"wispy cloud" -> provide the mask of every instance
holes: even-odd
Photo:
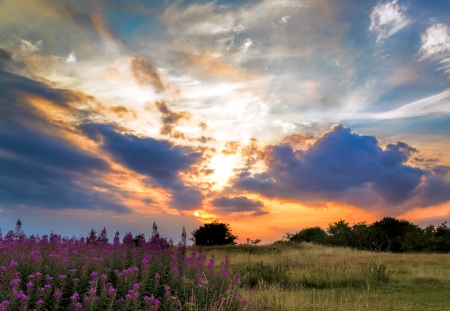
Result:
[[[434,114],[450,114],[450,89],[447,90],[431,96],[406,104],[394,109],[388,111],[377,113],[366,113],[356,114],[352,117],[362,119],[367,118],[371,119],[382,120],[404,118],[423,116]]]
[[[441,23],[436,23],[429,27],[421,36],[421,46],[418,52],[419,60],[431,59],[434,60],[439,59],[440,66],[439,69],[450,75],[450,28],[448,25]]]
[[[378,34],[376,42],[382,44],[384,40],[396,33],[405,27],[413,21],[405,14],[406,8],[405,6],[400,6],[397,0],[393,0],[392,2],[382,3],[379,4],[374,7],[370,15],[371,23],[369,29],[376,32]]]

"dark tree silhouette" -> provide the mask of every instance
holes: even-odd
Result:
[[[92,242],[92,244],[96,243],[97,239],[97,232],[92,228],[90,232],[88,237],[86,238],[86,242],[87,244],[91,244]]]
[[[194,237],[190,239],[195,242],[193,243],[197,246],[228,245],[235,245],[238,237],[233,235],[231,231],[230,225],[226,223],[219,223],[218,220],[215,220],[211,223],[201,226],[190,234]]]
[[[21,239],[24,233],[23,232],[22,227],[22,223],[20,219],[18,219],[16,223],[16,224],[14,232],[14,238],[17,240]]]
[[[97,243],[104,244],[108,243],[109,240],[107,236],[106,228],[104,227],[97,239]]]

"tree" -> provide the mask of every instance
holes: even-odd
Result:
[[[351,233],[352,229],[349,225],[350,224],[341,219],[338,222],[330,223],[328,228],[327,231],[329,235],[329,243],[333,245],[340,246],[349,246],[350,244]]]
[[[286,233],[286,236],[287,240],[295,242],[310,242],[315,243],[322,244],[326,243],[327,239],[327,234],[322,228],[318,227],[312,227],[308,228],[305,228],[294,234],[290,233]]]
[[[97,243],[104,244],[108,243],[109,240],[107,236],[106,228],[104,227],[100,234],[97,238]]]
[[[193,236],[192,240],[196,246],[228,245],[232,245],[236,244],[238,237],[233,235],[231,231],[230,225],[226,223],[221,223],[217,220],[215,220],[211,223],[205,224],[192,232],[191,235]]]
[[[404,251],[402,243],[405,237],[408,232],[413,232],[418,230],[418,226],[413,224],[408,221],[404,220],[400,220],[390,217],[384,217],[383,219],[372,224],[370,227],[374,229],[375,233],[374,240],[374,250],[393,252],[400,252]]]
[[[18,219],[16,223],[16,226],[14,232],[14,237],[16,240],[20,240],[23,236],[24,234],[22,228],[22,223],[20,219]]]
[[[86,243],[89,244],[95,244],[97,240],[97,232],[92,228],[90,232],[88,237],[86,239]]]

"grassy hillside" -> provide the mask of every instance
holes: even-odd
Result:
[[[242,285],[249,289],[253,288],[254,292],[244,291],[253,296],[261,303],[261,310],[366,310],[450,310],[450,254],[405,254],[379,253],[340,248],[320,246],[308,243],[296,243],[265,246],[252,246],[212,247],[206,248],[206,252],[213,252],[218,261],[228,253],[233,272],[241,274]]]

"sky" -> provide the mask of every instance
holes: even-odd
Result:
[[[371,223],[386,216],[409,220],[418,225],[439,224],[450,219],[450,17],[450,2],[415,0],[372,1],[346,0],[258,0],[176,1],[0,0],[0,227],[4,233],[13,229],[17,219],[21,218],[25,234],[48,234],[52,230],[62,235],[86,236],[92,227],[99,232],[105,226],[111,237],[115,231],[150,234],[154,221],[163,236],[179,240],[184,225],[188,233],[214,219],[229,223],[239,242],[257,238],[267,244],[306,227],[321,226],[343,219],[352,224],[364,221]]]

